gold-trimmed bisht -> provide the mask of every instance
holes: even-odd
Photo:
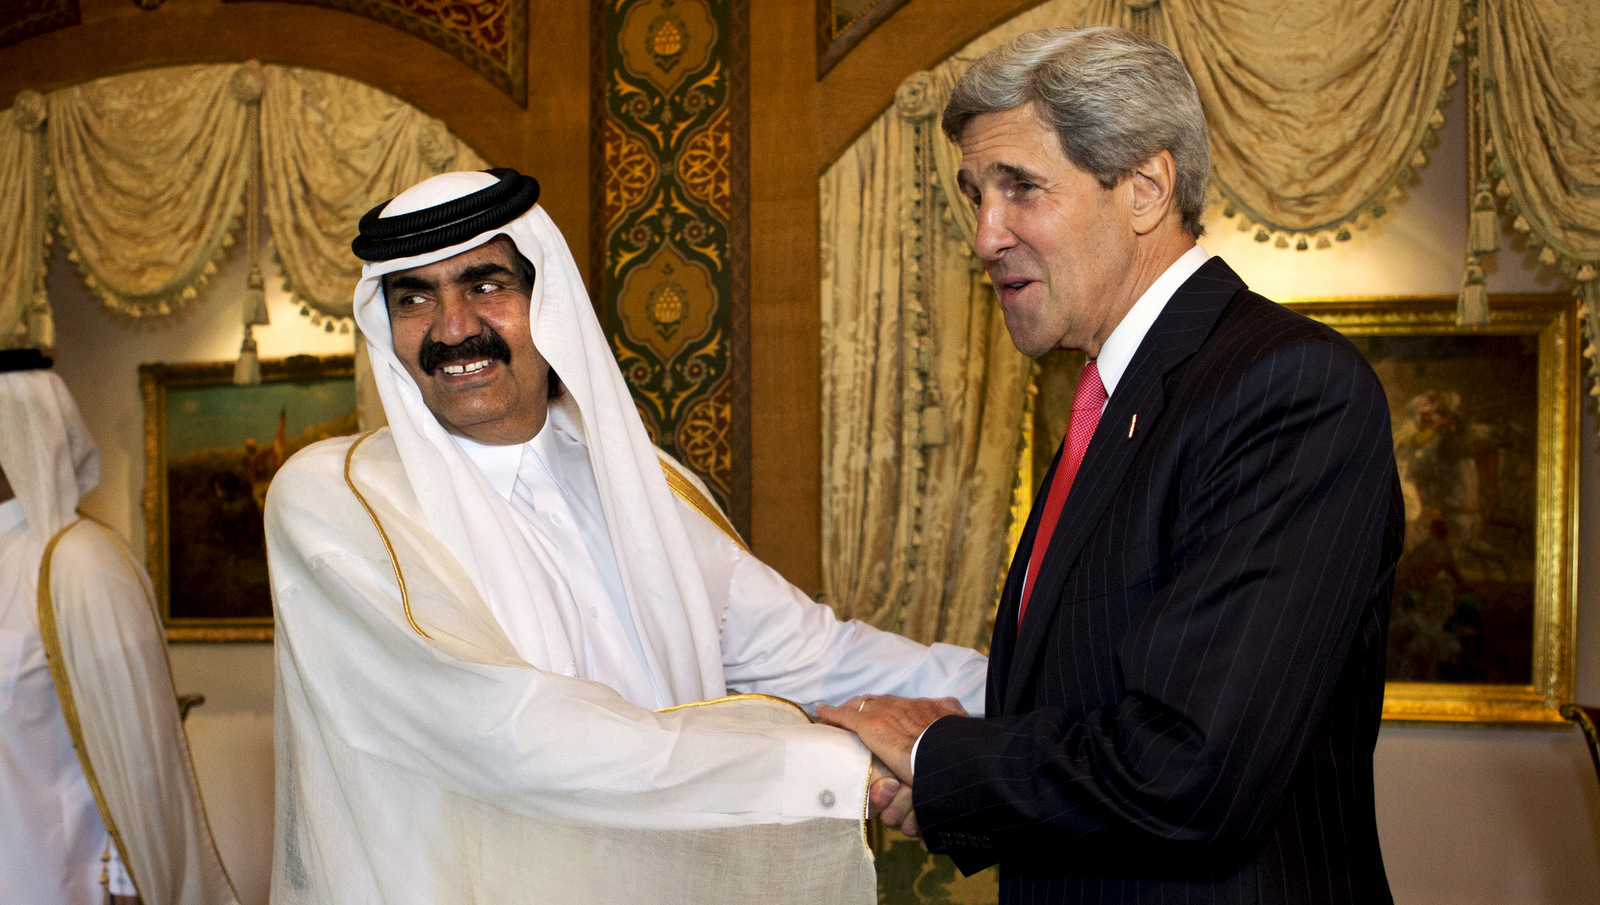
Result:
[[[415,621],[404,576],[393,547],[377,515],[356,486],[351,476],[352,461],[357,448],[377,431],[373,430],[364,434],[351,445],[346,455],[344,465],[344,481],[369,516],[380,536],[388,556],[400,590],[403,609],[408,623],[422,637],[432,639]],[[716,506],[692,483],[665,461],[659,461],[669,486],[677,496],[706,518],[748,554],[749,548]]]

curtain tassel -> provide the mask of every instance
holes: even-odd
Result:
[[[52,312],[48,303],[40,303],[33,306],[29,317],[27,330],[28,338],[27,345],[46,350],[54,349],[56,338]]]
[[[1489,305],[1483,269],[1477,255],[1473,254],[1468,258],[1463,286],[1458,302],[1457,324],[1461,326],[1479,326],[1488,324],[1490,320]]]
[[[242,313],[242,324],[248,327],[270,325],[270,318],[264,288],[264,281],[258,266],[253,263],[249,274]]]
[[[247,324],[244,328],[244,337],[234,374],[234,385],[251,386],[259,385],[261,381],[261,371],[256,342],[252,334],[253,327]]]
[[[1493,194],[1485,188],[1476,193],[1469,223],[1468,250],[1473,255],[1493,253],[1500,249],[1500,233],[1497,213]]]

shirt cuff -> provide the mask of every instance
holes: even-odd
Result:
[[[911,749],[910,762],[911,771],[914,777],[917,752],[921,741],[932,724],[930,723],[917,738]],[[912,784],[912,776],[908,776],[904,778],[908,784]]]
[[[784,816],[805,819],[816,818],[861,819],[866,809],[868,780],[871,767],[870,753],[856,736],[840,728],[811,726],[806,732],[790,735],[785,748],[785,776],[782,808]]]

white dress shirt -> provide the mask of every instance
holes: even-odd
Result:
[[[542,430],[528,443],[508,446],[484,445],[463,437],[453,437],[510,506],[528,542],[542,548],[562,567],[565,587],[585,620],[586,667],[581,673],[608,684],[629,700],[659,708],[669,704],[653,682],[623,586],[587,450],[563,409],[551,407]],[[521,654],[537,651],[534,625],[519,612],[502,612],[496,607],[495,615]]]

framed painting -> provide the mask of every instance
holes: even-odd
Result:
[[[148,564],[169,641],[259,641],[272,639],[272,613],[262,516],[266,493],[276,471],[291,454],[317,440],[357,432],[352,356],[325,357],[301,356],[261,362],[262,380],[256,387],[233,384],[234,363],[146,364],[139,367],[145,411],[146,471],[144,502]]]
[[[1557,708],[1571,698],[1574,682],[1577,424],[1579,415],[1579,341],[1574,300],[1564,295],[1495,297],[1489,325],[1458,327],[1455,297],[1390,300],[1308,301],[1290,306],[1339,330],[1353,341],[1374,367],[1388,396],[1396,459],[1406,506],[1406,540],[1397,573],[1391,613],[1384,717],[1389,720],[1507,725],[1562,724]]]

